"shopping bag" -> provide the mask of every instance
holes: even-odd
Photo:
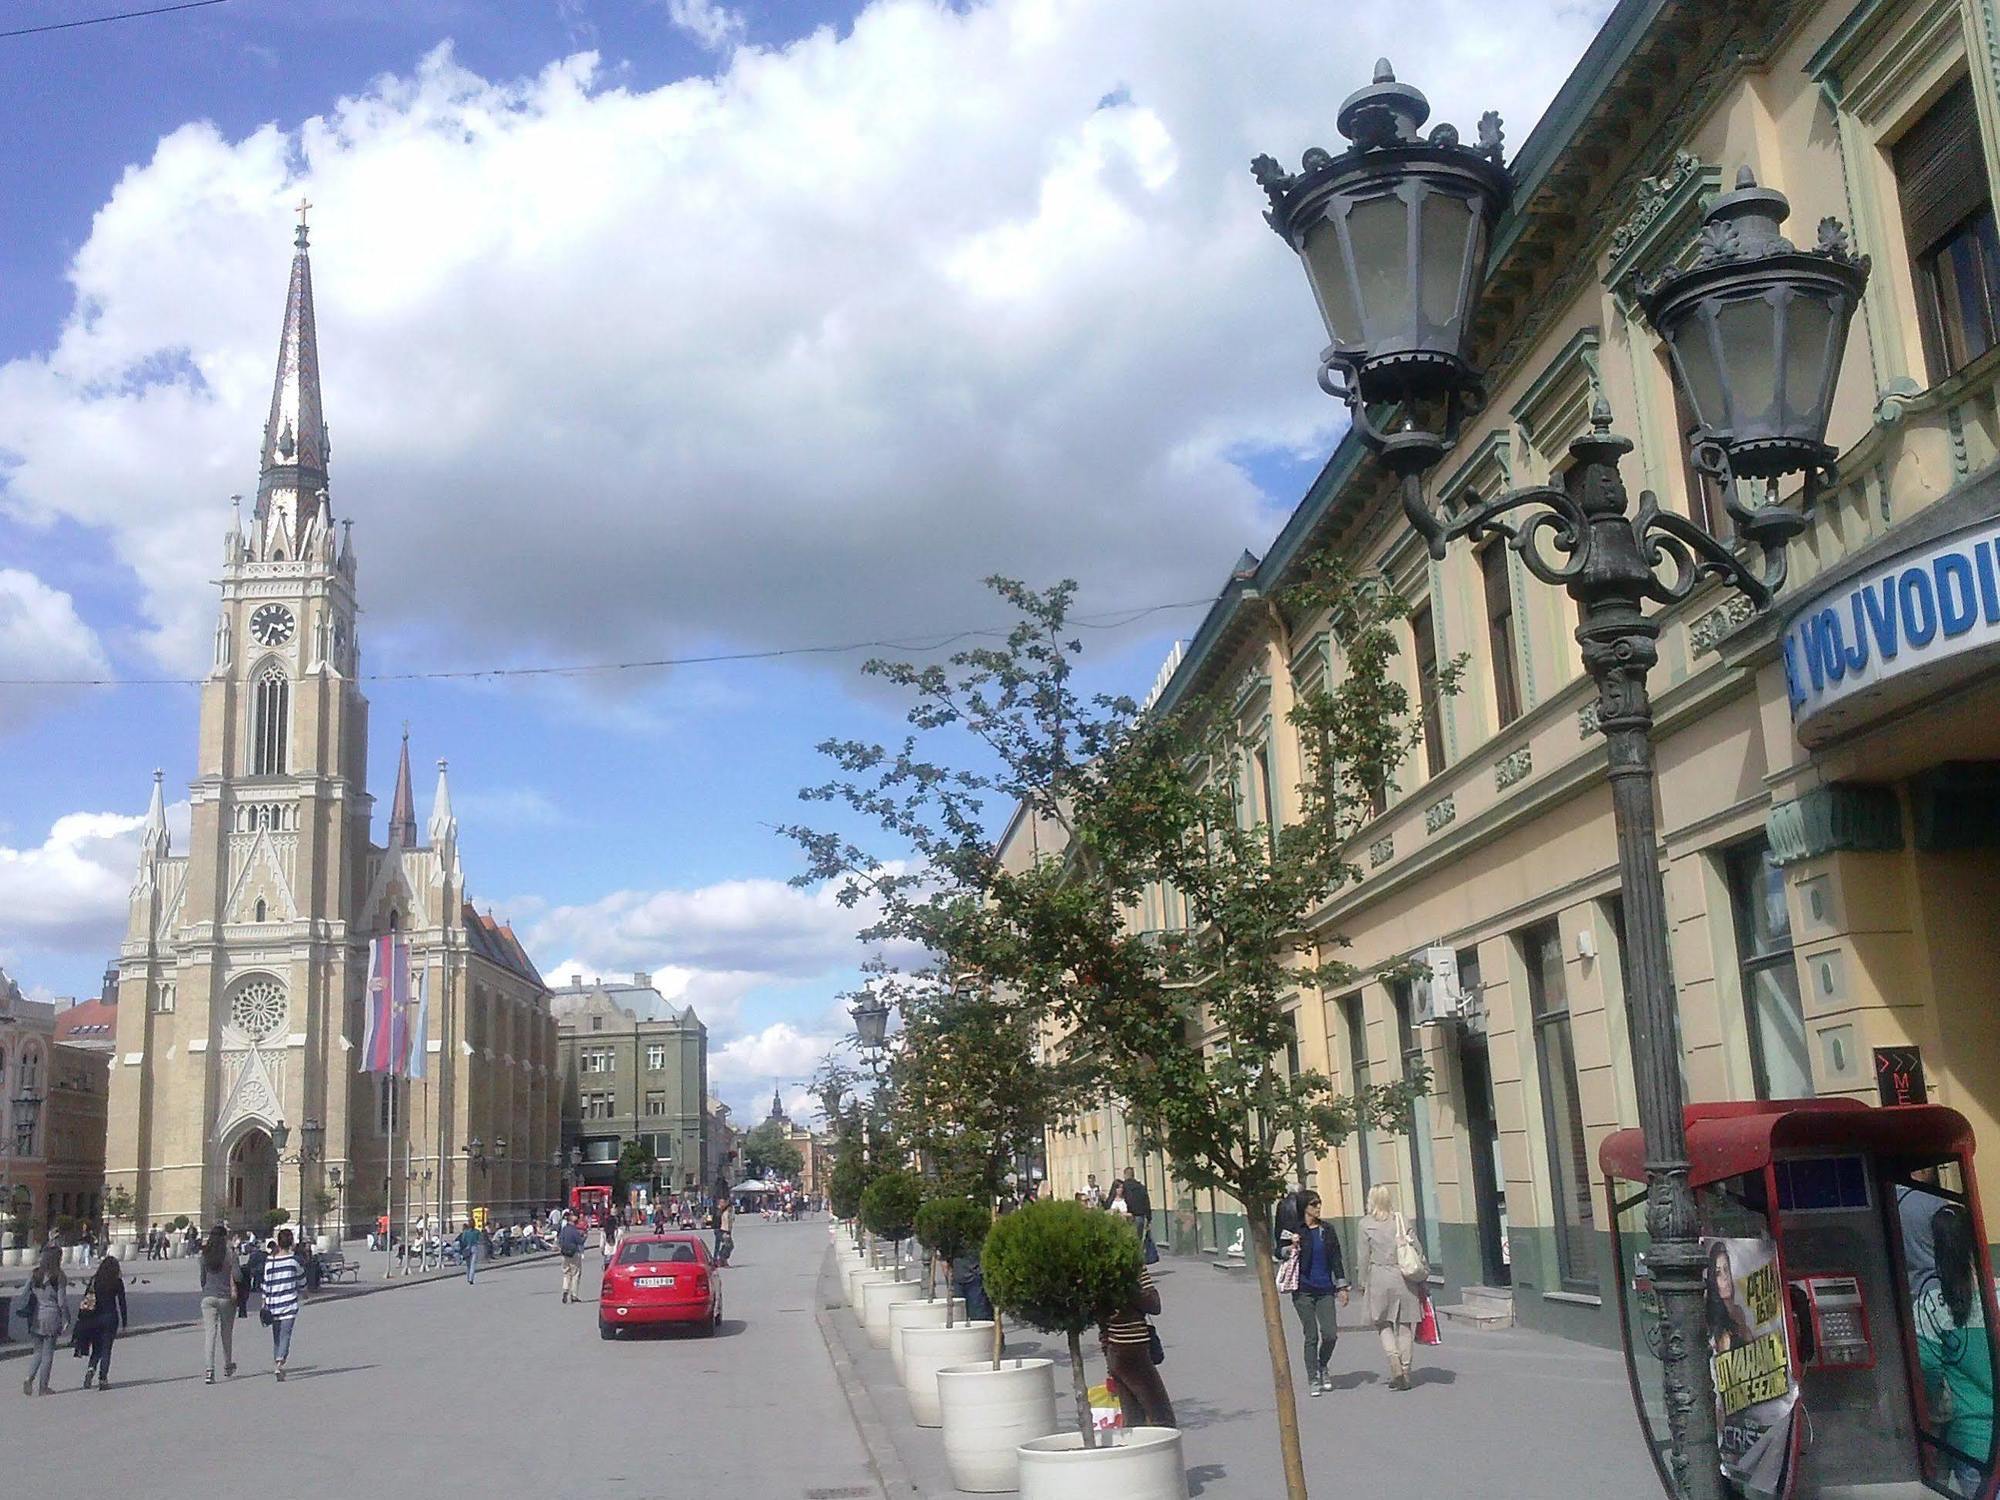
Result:
[[[1441,1336],[1439,1323],[1434,1306],[1428,1296],[1423,1296],[1422,1301],[1423,1312],[1414,1332],[1415,1342],[1422,1345],[1437,1345],[1441,1343]]]

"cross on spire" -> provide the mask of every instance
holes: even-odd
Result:
[[[314,206],[304,195],[294,207],[300,221],[295,237],[295,245],[300,249],[307,248],[308,225],[307,220],[308,211]]]

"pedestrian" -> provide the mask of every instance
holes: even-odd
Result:
[[[1322,1200],[1317,1192],[1307,1190],[1303,1200],[1303,1222],[1286,1246],[1292,1304],[1302,1326],[1305,1365],[1309,1380],[1309,1394],[1316,1398],[1331,1389],[1327,1379],[1327,1367],[1338,1337],[1338,1308],[1347,1306],[1349,1294],[1342,1250],[1337,1234],[1322,1218]]]
[[[482,1235],[468,1218],[464,1223],[456,1241],[464,1261],[467,1284],[476,1284],[476,1271]]]
[[[119,1261],[108,1253],[102,1257],[88,1286],[79,1301],[77,1320],[87,1361],[83,1388],[107,1389],[111,1351],[118,1332],[129,1324],[129,1306]]]
[[[564,1213],[557,1235],[557,1246],[562,1259],[562,1303],[574,1303],[580,1301],[579,1292],[583,1253],[586,1243],[585,1236],[570,1214]]]
[[[713,1217],[714,1231],[714,1254],[718,1264],[727,1265],[730,1252],[733,1248],[733,1225],[734,1211],[731,1199],[725,1195],[718,1199]]]
[[[1110,1190],[1110,1195],[1106,1205],[1107,1211],[1122,1218],[1130,1219],[1130,1209],[1125,1199],[1123,1181],[1114,1181]]]
[[[206,1358],[206,1384],[215,1383],[218,1347],[222,1355],[222,1366],[225,1378],[233,1377],[236,1367],[233,1355],[233,1326],[249,1295],[250,1277],[231,1246],[225,1227],[218,1225],[212,1228],[203,1246],[200,1269],[200,1307]]]
[[[617,1218],[614,1216],[607,1219],[601,1231],[600,1244],[602,1266],[607,1269],[613,1260],[620,1231]]]
[[[1145,1260],[1148,1265],[1158,1262],[1159,1254],[1153,1235],[1152,1212],[1149,1192],[1133,1167],[1127,1165],[1122,1182],[1124,1201],[1135,1223],[1142,1232]]]
[[[304,1268],[295,1254],[292,1230],[279,1229],[273,1251],[262,1268],[260,1287],[261,1304],[260,1317],[272,1330],[275,1379],[283,1383],[295,1324],[303,1299]]]
[[[1390,1390],[1409,1391],[1415,1327],[1423,1312],[1419,1294],[1398,1266],[1398,1249],[1406,1242],[1415,1243],[1402,1214],[1396,1210],[1393,1188],[1385,1183],[1376,1185],[1368,1195],[1368,1213],[1361,1223],[1358,1250],[1359,1279],[1364,1291],[1367,1316],[1378,1331],[1391,1370]]]
[[[1104,1200],[1095,1173],[1087,1174],[1087,1183],[1079,1196],[1081,1201],[1092,1207],[1100,1207]]]
[[[235,1316],[239,1319],[247,1317],[249,1297],[261,1283],[261,1273],[268,1254],[264,1245],[246,1229],[236,1247]]]
[[[1161,1298],[1149,1270],[1142,1266],[1137,1299],[1101,1324],[1100,1339],[1108,1374],[1116,1387],[1126,1429],[1141,1426],[1177,1427],[1175,1415],[1157,1364],[1164,1354],[1156,1348],[1158,1336],[1148,1319],[1162,1312]]]
[[[57,1344],[70,1324],[66,1277],[61,1266],[61,1250],[51,1245],[44,1250],[33,1273],[13,1304],[15,1314],[28,1320],[33,1349],[28,1375],[23,1384],[24,1395],[48,1395]]]

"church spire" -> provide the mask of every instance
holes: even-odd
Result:
[[[437,761],[438,777],[433,806],[428,825],[428,834],[432,848],[447,850],[455,841],[457,826],[451,805],[447,777],[447,762],[442,758]]]
[[[166,857],[169,851],[169,835],[165,819],[163,795],[163,772],[157,769],[153,772],[153,783],[149,805],[141,832],[141,864]]]
[[[323,414],[305,211],[311,206],[302,198],[270,411],[263,435],[256,515],[266,556],[295,557],[309,522],[319,514],[321,493],[326,489],[329,447]]]
[[[408,732],[406,727],[402,740],[395,792],[389,821],[388,836],[390,844],[408,849],[418,847],[418,835],[414,809],[408,745]]]

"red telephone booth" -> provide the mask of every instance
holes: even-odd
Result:
[[[1707,1270],[1706,1319],[1724,1474],[1745,1500],[1912,1500],[1933,1495],[1994,1500],[1997,1478],[1994,1443],[1995,1346],[1990,1331],[2000,1326],[1988,1248],[1972,1169],[1973,1137],[1963,1116],[1939,1105],[1875,1108],[1852,1098],[1691,1105],[1685,1111],[1691,1173]],[[1658,1353],[1661,1324],[1645,1266],[1644,1145],[1640,1131],[1627,1128],[1605,1139],[1599,1155],[1608,1180],[1622,1328],[1634,1398],[1664,1482],[1668,1434]]]

